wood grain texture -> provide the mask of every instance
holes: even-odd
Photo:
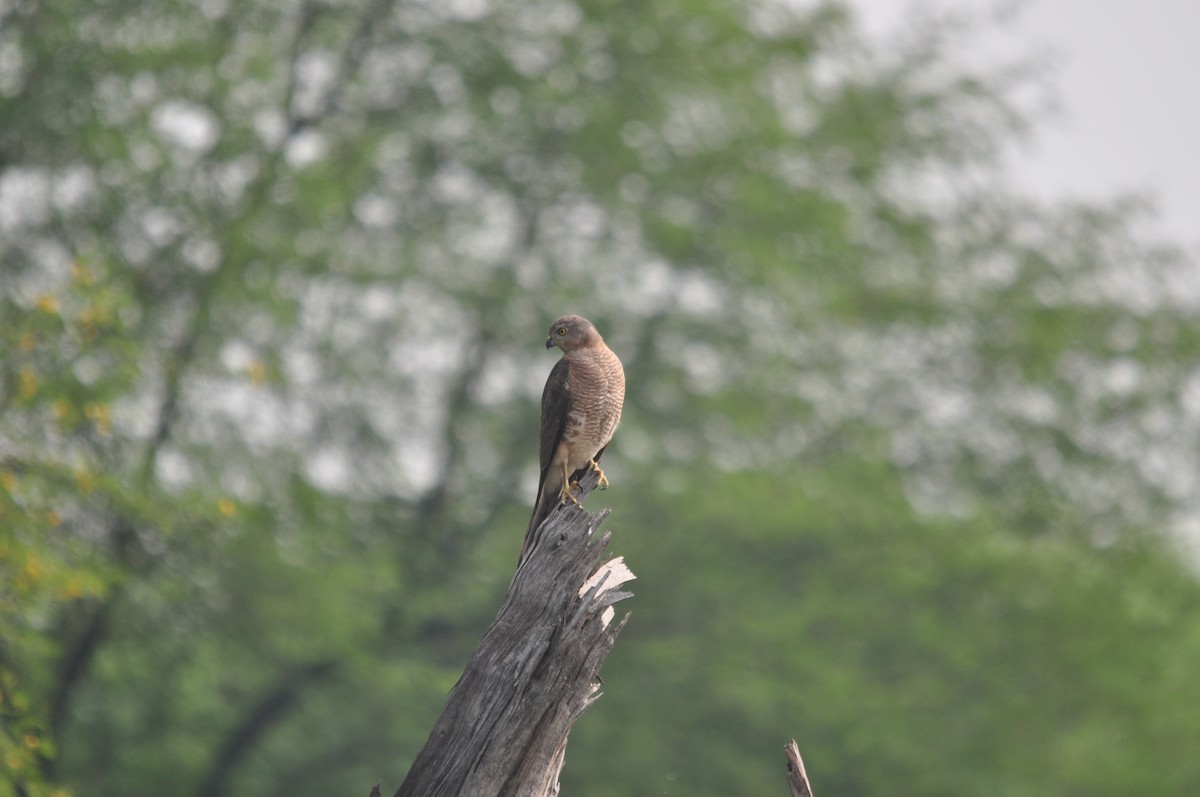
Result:
[[[556,794],[569,731],[584,710],[599,697],[598,671],[629,615],[614,625],[612,605],[632,595],[618,588],[633,577],[619,558],[601,563],[610,535],[595,533],[608,511],[592,514],[574,505],[556,509],[541,527],[524,562],[518,568],[499,611],[449,695],[441,715],[395,797],[449,795],[542,797]],[[595,474],[589,473],[581,481],[581,499],[596,486]]]

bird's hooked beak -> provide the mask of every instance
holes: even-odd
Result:
[[[551,336],[547,336],[545,343],[546,350],[552,349],[555,345]]]

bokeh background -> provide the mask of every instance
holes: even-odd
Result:
[[[1037,51],[980,59],[980,19],[931,12],[880,35],[845,3],[711,0],[159,0],[7,0],[0,16],[0,795],[330,795],[398,785],[510,580],[536,485],[537,396],[554,358],[540,346],[549,322],[566,311],[589,316],[624,360],[630,385],[624,420],[604,463],[613,488],[591,496],[635,573],[633,616],[604,669],[605,695],[574,728],[563,776],[564,794],[784,794],[783,743],[797,737],[818,794],[1190,796],[1200,793],[1200,600],[1194,543],[1200,515],[1200,282],[1195,254],[1159,234],[1152,207],[1135,196],[1045,199],[1012,180],[1012,153],[1035,137],[1052,105],[1054,73]]]

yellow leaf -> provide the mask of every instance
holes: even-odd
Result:
[[[97,478],[93,472],[79,467],[75,472],[75,476],[78,487],[85,494],[91,493],[95,488],[97,484]]]
[[[47,314],[57,314],[59,308],[58,299],[50,294],[43,294],[36,299],[35,302],[38,309]]]
[[[257,386],[263,386],[266,382],[266,366],[262,361],[256,359],[249,364],[248,368],[249,376],[252,383]]]
[[[219,500],[218,505],[218,509],[221,515],[228,518],[233,517],[237,511],[236,503],[231,499],[226,497]]]
[[[31,366],[26,366],[21,369],[19,375],[18,392],[21,398],[27,400],[31,399],[37,394],[39,387],[36,373]]]
[[[111,422],[110,411],[108,405],[97,402],[88,402],[84,408],[84,413],[101,433],[106,434],[111,430]]]
[[[98,333],[97,326],[98,314],[94,306],[88,305],[81,310],[79,317],[79,322],[83,327],[85,336],[90,340],[94,339]]]

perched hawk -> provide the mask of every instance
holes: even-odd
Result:
[[[541,401],[540,476],[535,506],[523,544],[520,559],[524,561],[532,544],[535,531],[558,504],[565,501],[577,502],[571,486],[588,468],[596,470],[601,487],[609,484],[598,464],[620,419],[624,397],[625,382],[622,364],[589,321],[579,316],[567,315],[552,323],[545,343],[546,348],[559,347],[564,353],[547,378]]]

